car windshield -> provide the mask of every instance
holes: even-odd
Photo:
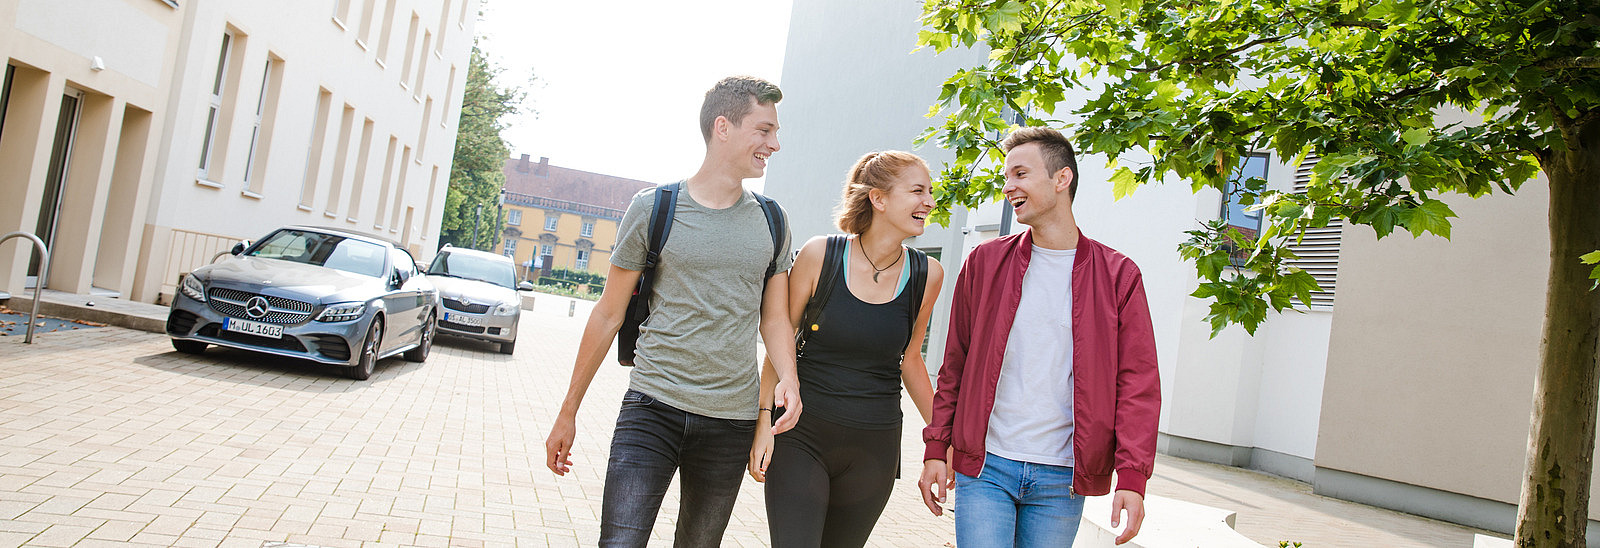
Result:
[[[384,277],[384,250],[383,246],[364,241],[323,233],[296,230],[280,230],[254,246],[246,255],[320,266],[372,277]]]
[[[490,259],[471,255],[443,252],[438,254],[426,274],[449,276],[477,280],[508,288],[515,288],[515,271],[510,261]]]

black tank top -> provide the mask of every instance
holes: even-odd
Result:
[[[851,293],[847,285],[847,273],[842,272],[835,278],[834,287],[824,307],[817,329],[808,334],[804,350],[798,357],[797,366],[804,412],[846,426],[864,429],[891,429],[900,427],[902,419],[900,400],[901,382],[901,357],[910,338],[910,317],[919,307],[913,306],[909,280],[891,301],[881,304],[865,303]]]

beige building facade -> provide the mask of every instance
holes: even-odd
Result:
[[[616,244],[620,222],[633,196],[643,189],[654,187],[652,183],[556,166],[543,156],[536,163],[525,154],[507,161],[504,170],[506,176],[502,241],[497,251],[514,259],[525,279],[537,279],[539,271],[559,268],[604,275],[609,271],[611,254]]]
[[[435,250],[478,0],[206,0],[19,0],[0,3],[1,38],[0,56],[7,60],[3,122],[0,126],[0,193],[20,199],[0,201],[0,230],[38,232],[51,244],[49,288],[159,302],[170,296],[180,275],[207,262],[240,240],[255,239],[284,224],[329,226],[398,240],[424,261]],[[0,245],[0,289],[16,293],[28,285],[28,253],[20,246]]]

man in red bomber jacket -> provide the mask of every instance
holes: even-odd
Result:
[[[957,545],[963,548],[1071,545],[1083,512],[1083,497],[1108,494],[1115,474],[1112,525],[1119,526],[1126,511],[1127,525],[1117,539],[1119,545],[1135,537],[1144,517],[1143,496],[1153,468],[1160,404],[1159,378],[1152,325],[1139,269],[1128,257],[1079,233],[1071,208],[1077,185],[1077,167],[1070,141],[1052,128],[1022,128],[1006,138],[1005,193],[1018,221],[1030,230],[982,243],[964,261],[954,293],[945,360],[938,376],[932,421],[924,431],[925,463],[919,485],[925,502],[935,515],[941,514],[947,486],[955,484]]]

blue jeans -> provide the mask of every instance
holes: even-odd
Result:
[[[978,478],[956,473],[955,514],[957,545],[962,548],[1033,547],[1070,547],[1077,533],[1084,507],[1084,498],[1072,492],[1072,468],[1015,461],[989,453]]]
[[[674,543],[675,547],[719,547],[742,482],[756,421],[711,418],[679,410],[632,389],[625,394],[613,436],[603,494],[600,547],[646,547],[663,499],[675,472],[680,475],[680,509]]]

